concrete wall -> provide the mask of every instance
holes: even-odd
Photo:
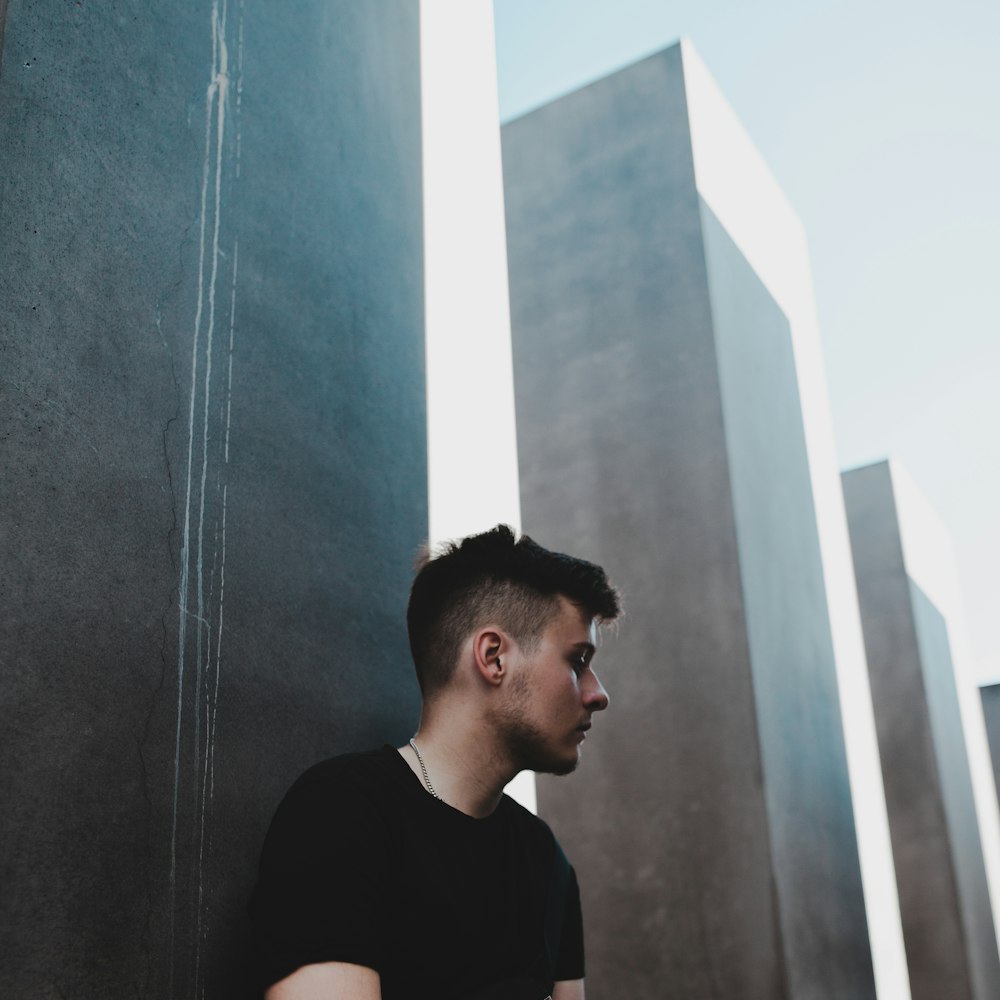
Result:
[[[418,6],[405,0],[305,2],[294,10],[222,0],[185,5],[11,3],[7,12],[0,91],[0,244],[2,615],[1,845],[0,994],[15,998],[250,996],[244,909],[263,832],[280,794],[306,765],[333,752],[406,737],[417,719],[417,691],[409,665],[402,619],[413,551],[427,529],[423,330]]]
[[[689,51],[676,46],[505,125],[503,137],[523,525],[547,543],[601,562],[624,589],[629,615],[601,671],[613,703],[588,742],[583,790],[555,779],[539,780],[539,812],[553,823],[581,874],[588,942],[588,996],[735,996],[757,998],[872,997],[875,991],[838,698],[837,674],[809,449],[798,391],[796,354],[787,314],[700,192],[692,149],[693,113],[686,86]]]
[[[898,469],[883,462],[846,472],[843,479],[874,702],[912,991],[915,1000],[943,998],[986,1000],[1000,994],[1000,969],[985,864],[955,669],[947,605],[938,597],[944,574],[930,566],[925,552],[936,544],[937,529],[924,518],[915,519],[911,488]]]
[[[981,698],[989,745],[995,787],[1000,791],[1000,684],[984,685],[981,689]]]
[[[681,47],[694,174],[707,234],[719,226],[749,266],[771,303],[788,319],[803,441],[808,459],[809,485],[818,543],[825,603],[834,658],[875,982],[879,996],[902,1000],[910,995],[871,696],[846,519],[813,292],[806,232],[761,156],[689,41],[682,40]],[[745,294],[731,303],[726,281],[715,281],[719,293],[713,292],[713,311],[718,321],[729,316],[730,340],[738,351],[742,318],[734,303],[753,304]],[[746,346],[751,369],[766,381],[769,365],[760,364],[766,351],[773,362],[776,347],[759,338]],[[758,473],[782,460],[777,449],[764,449]],[[736,391],[743,373],[738,363],[728,365]],[[784,498],[771,497],[766,509],[789,508]],[[790,446],[794,433],[783,425],[777,432]],[[765,398],[762,405],[772,413],[781,400]],[[707,274],[734,275],[716,265]],[[726,355],[720,355],[720,371],[726,371]],[[750,544],[761,536],[752,528]],[[729,425],[740,430],[738,417]],[[736,287],[750,287],[745,278]]]

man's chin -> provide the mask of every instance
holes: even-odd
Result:
[[[579,765],[580,761],[580,754],[575,748],[571,757],[566,757],[554,758],[538,762],[539,765],[531,769],[538,773],[550,774],[558,776],[565,776],[575,771]]]
[[[579,766],[580,750],[579,742],[555,744],[539,729],[517,720],[506,726],[504,734],[511,758],[519,764],[519,770],[528,770],[538,773],[558,775],[569,775]]]

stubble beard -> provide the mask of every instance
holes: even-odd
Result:
[[[549,736],[543,729],[527,719],[527,708],[531,697],[526,677],[522,674],[513,678],[509,701],[497,715],[498,734],[508,754],[519,769],[562,776],[567,775],[575,771],[579,763],[579,753],[574,751],[572,757],[558,756],[549,744]]]

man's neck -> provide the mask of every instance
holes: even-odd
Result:
[[[447,804],[474,818],[485,818],[493,813],[500,801],[504,788],[517,773],[509,761],[504,759],[484,732],[482,726],[474,724],[463,726],[452,723],[446,728],[425,715],[413,739],[419,751],[419,758],[410,745],[398,749],[401,755],[422,783],[426,784],[420,758],[435,793]]]

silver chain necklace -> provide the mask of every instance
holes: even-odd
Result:
[[[433,797],[440,800],[441,796],[436,792],[429,778],[427,770],[422,757],[414,739],[412,738],[408,741],[415,753],[419,762],[425,783],[428,790]]]

